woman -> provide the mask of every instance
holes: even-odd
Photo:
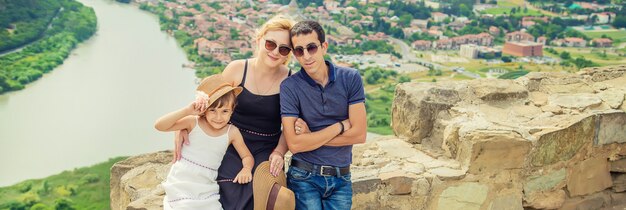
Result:
[[[288,149],[281,131],[281,121],[279,99],[279,88],[282,81],[292,73],[286,66],[291,56],[291,45],[289,31],[293,25],[293,21],[283,16],[278,16],[269,20],[258,29],[255,40],[257,45],[256,56],[252,59],[231,61],[222,73],[224,79],[235,85],[243,87],[243,92],[237,97],[237,105],[231,118],[231,122],[240,129],[246,145],[254,157],[255,163],[252,174],[258,164],[266,160],[270,160],[270,173],[275,176],[282,172],[284,164],[284,154]],[[233,147],[229,145],[218,172],[218,182],[220,186],[220,201],[225,210],[253,209],[252,184],[239,184],[231,182],[242,167],[241,159]],[[176,145],[175,158],[180,158],[180,149],[187,134],[184,130],[181,134],[182,138],[176,138]]]

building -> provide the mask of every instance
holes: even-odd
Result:
[[[491,35],[498,36],[500,34],[500,30],[499,28],[494,26],[490,26],[489,28],[489,32]]]
[[[546,45],[547,41],[547,38],[545,36],[541,36],[537,38],[537,43],[542,43],[540,44]]]
[[[418,40],[412,43],[412,47],[417,50],[422,51],[430,50],[432,47],[432,43],[431,41],[423,40]]]
[[[525,41],[527,42],[506,42],[502,51],[503,54],[506,54],[515,56],[526,57],[530,57],[543,56],[543,45],[539,43],[533,42],[529,42]]]
[[[601,13],[592,13],[590,17],[594,16],[595,15],[597,19],[596,20],[595,22],[598,24],[606,24],[610,23],[615,19],[616,15],[615,13],[611,12],[603,12]]]
[[[434,22],[443,22],[446,18],[450,17],[448,15],[440,12],[434,12],[430,14],[432,15],[431,16]]]
[[[566,37],[568,38],[561,39],[557,39],[552,41],[552,44],[557,46],[576,47],[586,47],[587,42],[584,39],[576,37]]]
[[[516,32],[507,33],[505,37],[505,40],[508,42],[534,42],[535,40],[534,36],[525,32],[519,31],[514,31]]]
[[[465,44],[460,46],[460,51],[459,53],[461,57],[465,57],[467,58],[474,59],[478,57],[478,52],[479,50],[477,45],[473,44]]]
[[[605,38],[596,38],[591,41],[591,44],[595,47],[599,47],[603,48],[612,47],[613,41],[611,39]]]

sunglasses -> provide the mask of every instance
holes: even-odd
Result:
[[[291,48],[290,48],[286,46],[278,46],[276,42],[269,40],[265,40],[265,47],[268,51],[272,51],[278,47],[279,51],[279,54],[283,55],[281,56],[286,56],[290,54]]]
[[[318,49],[319,45],[318,45],[314,43],[311,43],[306,46],[306,50],[308,53],[308,54],[312,55],[316,53]],[[304,52],[305,48],[301,47],[297,47],[295,48],[294,49],[294,54],[296,57],[300,57],[304,55]]]

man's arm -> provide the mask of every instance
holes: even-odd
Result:
[[[364,103],[357,103],[349,106],[349,121],[351,125],[351,128],[347,130],[342,134],[336,137],[324,144],[326,146],[347,146],[349,145],[365,143],[367,131],[367,124],[366,111]]]
[[[339,134],[341,131],[341,127],[340,122],[333,124],[319,131],[304,134],[296,135],[295,130],[295,123],[298,117],[287,116],[282,117],[283,129],[283,133],[285,136],[288,148],[293,154],[310,151],[314,150],[322,146]]]

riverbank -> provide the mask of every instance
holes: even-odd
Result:
[[[11,186],[0,188],[0,209],[109,209],[109,197],[110,191],[109,187],[110,169],[114,163],[118,162],[127,158],[127,157],[112,158],[105,162],[86,167],[78,168],[67,171],[41,179],[35,179],[27,180]]]
[[[0,94],[11,91],[24,89],[25,85],[34,81],[42,77],[46,73],[51,71],[56,67],[62,64],[76,45],[86,40],[92,36],[97,29],[97,19],[93,9],[73,0],[64,0],[60,2],[61,8],[49,25],[48,29],[44,32],[44,36],[18,52],[11,53],[0,57]]]

